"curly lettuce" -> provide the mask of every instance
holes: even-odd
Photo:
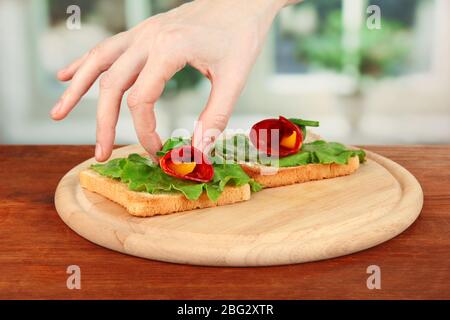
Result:
[[[348,149],[345,145],[335,142],[328,142],[320,140],[309,143],[303,144],[299,152],[295,154],[278,159],[278,167],[289,167],[310,164],[329,164],[333,163],[342,164],[347,164],[349,159],[355,156],[358,156],[361,163],[365,161],[365,154],[364,150],[358,149]]]
[[[165,193],[182,193],[188,200],[197,200],[204,191],[210,200],[217,201],[224,189],[226,185],[241,186],[249,183],[253,192],[261,190],[261,186],[245,174],[241,167],[237,164],[214,164],[214,177],[209,183],[202,183],[175,178],[164,173],[160,167],[148,158],[135,154],[131,154],[126,158],[120,158],[111,160],[103,164],[95,164],[91,166],[91,169],[103,176],[118,180],[128,185],[129,190],[147,192],[152,194]]]
[[[365,154],[364,150],[358,149],[348,149],[345,145],[335,142],[328,142],[320,140],[309,143],[304,143],[298,153],[288,156],[280,158],[270,157],[260,153],[250,143],[245,135],[236,135],[220,142],[216,147],[215,152],[227,160],[233,160],[237,162],[246,162],[253,161],[264,165],[282,167],[290,167],[311,164],[328,164],[332,163],[343,164],[347,164],[349,159],[357,155],[361,163],[365,161]]]

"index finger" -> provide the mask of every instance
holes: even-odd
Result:
[[[211,92],[206,106],[199,118],[194,130],[193,139],[193,146],[206,153],[212,145],[217,137],[223,132],[228,122],[235,104],[243,88],[242,81],[234,78],[226,78],[223,77],[219,78],[211,79],[212,85]]]

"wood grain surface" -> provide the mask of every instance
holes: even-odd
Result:
[[[338,299],[362,299],[385,298],[389,299],[450,298],[450,146],[369,146],[365,147],[397,162],[406,168],[419,180],[425,195],[422,213],[413,225],[396,238],[370,249],[354,254],[323,261],[286,266],[241,268],[203,267],[165,263],[133,257],[102,248],[80,237],[66,226],[58,216],[53,203],[54,193],[58,182],[64,174],[78,163],[92,156],[94,150],[93,146],[0,146],[0,201],[0,298],[7,299],[15,298],[36,299],[46,298],[57,299],[131,298],[140,299]],[[369,290],[366,285],[367,275],[366,270],[369,265],[378,265],[381,269],[382,290]],[[69,290],[66,286],[67,275],[66,270],[69,265],[78,265],[81,269],[81,290]]]
[[[423,200],[422,190],[416,179],[406,170],[396,163],[369,151],[366,162],[353,174],[343,177],[268,189],[253,194],[251,200],[229,205],[149,218],[133,217],[121,206],[101,196],[80,187],[79,173],[96,161],[91,159],[76,166],[63,177],[57,188],[55,195],[56,209],[65,223],[80,235],[97,244],[117,251],[141,257],[168,262],[213,266],[265,266],[289,264],[327,259],[352,253],[375,246],[394,237],[411,225],[421,211]],[[144,153],[143,149],[136,144],[115,150],[111,158],[125,157],[132,153]]]

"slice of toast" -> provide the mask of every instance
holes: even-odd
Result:
[[[246,173],[246,174],[262,185],[267,188],[276,187],[316,180],[320,180],[325,179],[348,175],[356,171],[359,167],[360,162],[358,156],[354,156],[349,159],[347,164],[338,164],[334,163],[330,164],[311,164],[299,166],[278,168],[277,172],[274,174],[262,174],[263,165],[257,165],[241,164],[241,166]]]
[[[125,183],[103,176],[90,169],[81,172],[79,176],[81,186],[88,190],[99,194],[123,206],[131,215],[143,217],[155,216],[196,209],[225,205],[248,200],[250,199],[251,191],[249,184],[237,187],[231,186],[226,186],[219,198],[216,202],[211,201],[204,192],[198,200],[190,200],[180,193],[170,193],[152,194],[144,192],[131,191]]]

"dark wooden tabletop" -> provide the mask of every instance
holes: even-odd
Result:
[[[388,157],[402,165],[415,175],[421,184],[425,195],[423,211],[417,221],[401,235],[376,247],[351,255],[319,262],[277,267],[235,268],[203,267],[173,264],[147,260],[126,255],[105,249],[82,238],[68,228],[60,219],[54,207],[54,192],[58,182],[69,169],[93,155],[94,148],[90,146],[0,146],[0,298],[44,299],[92,299],[96,298],[167,299],[361,299],[385,298],[389,299],[450,298],[450,146],[370,146],[366,148]],[[378,265],[381,269],[381,289],[368,290],[366,283],[367,277],[366,269],[369,265]],[[81,270],[81,290],[69,290],[66,285],[68,265],[78,265]]]

